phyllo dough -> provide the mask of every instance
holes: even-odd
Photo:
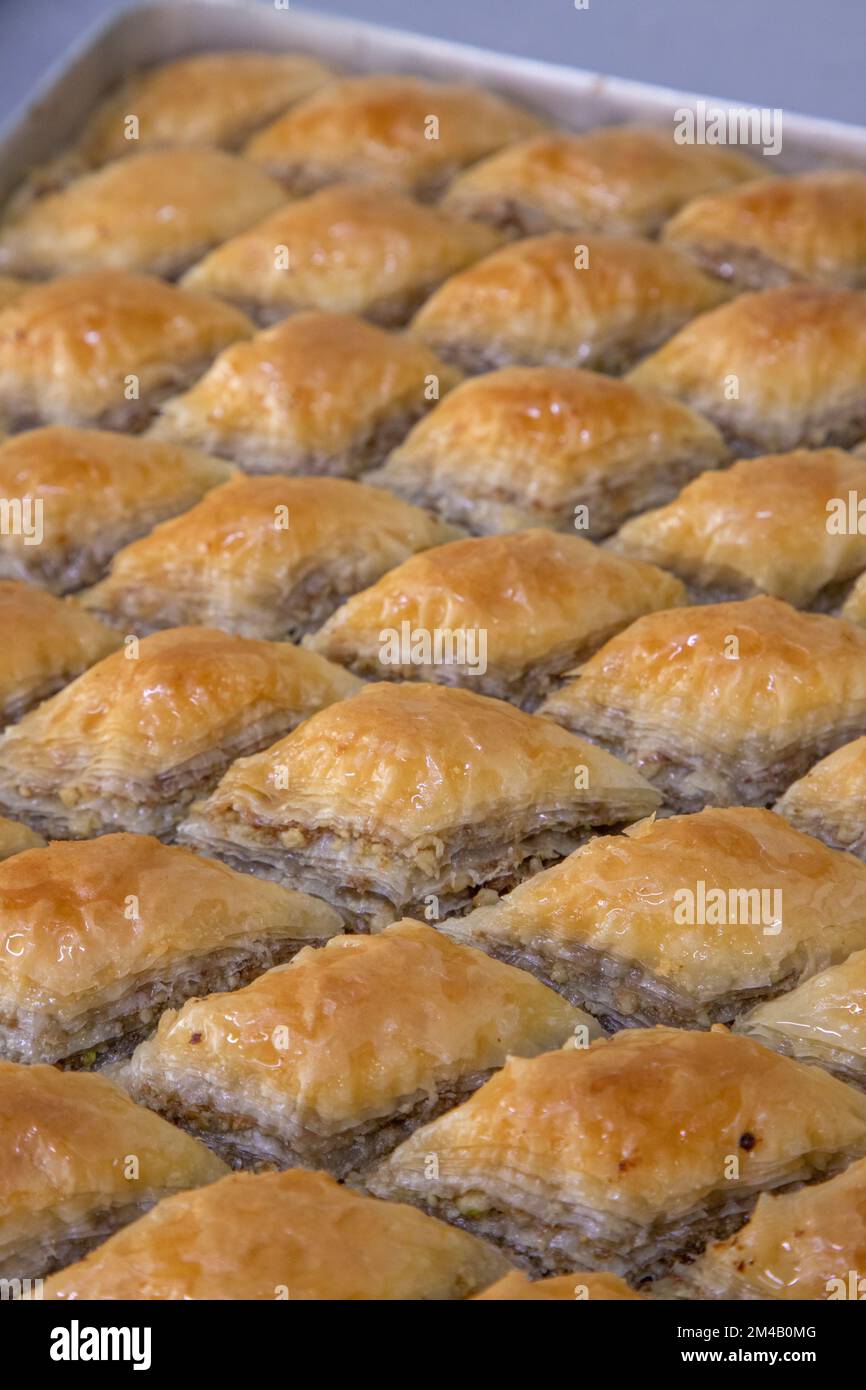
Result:
[[[736,1231],[762,1191],[794,1186],[831,1174],[866,1152],[866,1096],[814,1067],[806,1067],[721,1028],[706,1033],[662,1028],[623,1031],[586,1049],[567,1048],[527,1060],[513,1058],[464,1104],[419,1129],[376,1168],[366,1184],[375,1195],[412,1202],[505,1248],[515,1262],[536,1275],[559,1275],[579,1269],[605,1269],[634,1281],[663,1273],[677,1256],[697,1253],[707,1241]]]
[[[135,1098],[193,1132],[238,1166],[258,1163],[324,1168],[340,1178],[365,1169],[426,1121],[452,1107],[481,1085],[510,1055],[535,1056],[579,1033],[583,1047],[601,1031],[593,1021],[521,970],[503,965],[423,924],[405,920],[375,935],[336,936],[323,950],[306,950],[287,966],[273,969],[239,992],[191,1000],[177,1012],[165,1013],[154,1036],[140,1045],[118,1079]]]
[[[61,594],[95,582],[104,572],[112,555],[161,521],[195,504],[207,491],[231,476],[231,465],[196,451],[112,432],[51,426],[9,437],[0,444],[0,496],[21,499],[22,517],[29,524],[0,537],[0,576],[29,581]]]
[[[416,555],[346,602],[305,645],[362,676],[392,679],[415,679],[463,686],[532,709],[572,667],[639,615],[685,601],[682,584],[654,566],[625,561],[579,537],[535,529],[504,536],[457,540]]]
[[[181,390],[203,372],[222,347],[253,332],[253,326],[238,310],[217,300],[186,292],[155,278],[110,270],[67,276],[31,287],[0,312],[0,418],[10,430],[45,423],[143,429],[160,400],[170,392]]]
[[[836,449],[813,451],[803,450],[739,461],[730,470],[706,472],[686,486],[682,493],[665,507],[640,515],[627,522],[610,544],[618,553],[648,561],[672,571],[688,584],[696,601],[717,601],[768,592],[798,607],[837,608],[853,578],[866,569],[866,534],[848,524],[850,493],[866,496],[866,461]]]
[[[235,476],[185,513],[165,523],[115,556],[108,578],[82,596],[82,603],[97,615],[113,614],[126,630],[146,632],[187,623],[211,624],[244,636],[267,639],[296,638],[317,628],[345,598],[370,584],[418,550],[447,541],[460,532],[380,489],[338,477]]]
[[[737,602],[669,610],[645,616],[605,644],[564,687],[547,699],[540,712],[632,763],[663,793],[668,806],[688,812],[708,805],[768,805],[822,756],[866,730],[866,632],[839,618],[800,612],[778,599],[762,596]]]
[[[0,580],[0,727],[15,721],[119,647],[122,639],[120,633],[107,626],[78,605],[75,600],[58,598],[33,585],[13,580]]]
[[[606,536],[631,514],[670,500],[684,483],[702,471],[723,465],[727,450],[717,430],[695,412],[673,400],[590,371],[555,367],[515,367],[485,374],[462,383],[421,420],[368,481],[391,490],[481,534],[500,533],[538,525],[579,532],[594,539]]]
[[[315,654],[289,645],[242,638],[209,628],[183,627],[124,642],[124,649],[108,657],[11,728],[0,741],[0,807],[39,830],[64,838],[83,838],[119,829],[169,836],[190,803],[210,789],[235,758],[267,746],[322,706],[352,694],[360,685],[356,678]]]
[[[696,1262],[678,1271],[678,1278],[669,1284],[679,1296],[717,1300],[864,1300],[866,1293],[866,1160],[859,1160],[831,1180],[782,1195],[762,1195],[749,1222],[734,1236],[721,1243],[711,1245]]]
[[[703,268],[745,289],[763,289],[802,279],[850,288],[866,285],[866,173],[856,170],[819,170],[789,177],[764,179],[695,199],[665,226],[664,241],[689,252]]]
[[[755,1002],[774,997],[866,944],[866,865],[794,830],[779,816],[765,809],[733,808],[641,822],[621,835],[595,838],[567,858],[519,886],[496,906],[483,906],[444,925],[449,934],[533,973],[611,1027],[644,1027],[659,1023],[699,1029],[734,1019]]]
[[[631,1289],[619,1276],[605,1272],[575,1273],[531,1281],[521,1271],[513,1271],[486,1290],[474,1296],[474,1301],[568,1300],[573,1301],[640,1301],[642,1296]]]
[[[0,1278],[23,1281],[41,1278],[79,1257],[170,1193],[211,1183],[226,1173],[225,1165],[203,1145],[129,1099],[116,1085],[97,1075],[62,1072],[49,1066],[22,1066],[0,1060]]]
[[[743,456],[828,445],[847,447],[861,439],[866,429],[866,292],[800,284],[739,296],[731,303],[699,317],[633,370],[628,379],[635,384],[669,393],[704,414],[720,428],[736,454]]]
[[[0,274],[0,308],[4,308],[23,293],[29,287],[26,281],[9,275]]]
[[[777,803],[776,810],[797,827],[835,847],[846,850],[866,860],[866,737],[860,737],[836,750],[819,762],[789,788]]]
[[[185,1193],[161,1202],[154,1210],[84,1260],[52,1278],[45,1286],[45,1297],[54,1300],[159,1300],[366,1301],[453,1300],[465,1298],[506,1272],[507,1262],[487,1244],[402,1204],[379,1202],[340,1185],[323,1173],[297,1170],[283,1173],[233,1174],[206,1190]]]
[[[28,827],[20,823],[4,817],[0,817],[0,860],[4,860],[25,850],[44,846],[45,842],[43,838]]]
[[[238,157],[214,149],[179,149],[136,154],[85,175],[57,192],[47,194],[10,211],[0,229],[0,267],[22,275],[36,277],[110,269],[175,277],[215,245],[241,232],[285,202],[285,190],[259,168]]]
[[[307,192],[350,176],[355,182],[370,182],[428,197],[436,195],[459,169],[541,129],[544,123],[529,112],[480,87],[440,83],[400,74],[376,74],[343,78],[319,90],[253,137],[245,148],[246,155],[278,177],[294,192]]]
[[[861,575],[851,589],[841,610],[843,616],[856,623],[866,625],[866,582]],[[866,451],[858,450],[858,457],[866,459]],[[854,501],[859,504],[860,498],[859,496]]]
[[[668,339],[690,320],[722,303],[730,294],[720,281],[705,275],[682,253],[643,240],[592,234],[587,242],[576,233],[553,233],[516,242],[450,278],[422,307],[412,320],[411,333],[444,359],[473,374],[511,365],[583,366],[609,372],[622,372]]]
[[[218,248],[186,274],[183,286],[218,296],[238,305],[261,323],[273,322],[302,308],[360,315],[387,328],[403,325],[423,301],[444,279],[499,247],[502,238],[490,229],[441,208],[425,206],[398,192],[347,184],[324,190],[286,206]]]
[[[339,916],[324,903],[142,835],[116,834],[89,841],[62,841],[20,853],[0,864],[0,1053],[10,1060],[90,1067],[129,1053],[154,1027],[161,1012],[203,991],[233,990],[311,943],[320,944],[343,929]]]
[[[246,471],[355,475],[378,464],[438,398],[458,382],[459,374],[418,342],[349,316],[305,311],[222,352],[210,369],[189,391],[166,402],[150,436],[192,445],[237,461]]]
[[[660,797],[634,770],[549,723],[503,702],[460,689],[410,682],[368,684],[356,695],[307,720],[298,730],[260,755],[236,762],[204,805],[194,806],[180,833],[183,840],[249,870],[287,882],[323,897],[364,924],[380,926],[403,915],[424,915],[429,922],[466,906],[484,885],[503,888],[571,850],[595,826],[611,826],[638,819],[655,809]]]
[[[563,131],[541,134],[512,146],[471,167],[452,182],[443,205],[526,236],[553,230],[600,232],[652,237],[672,214],[692,198],[721,191],[762,173],[761,165],[749,155],[731,148],[677,144],[671,130],[627,124],[595,129],[578,134]]]

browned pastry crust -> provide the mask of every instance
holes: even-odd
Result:
[[[844,849],[866,860],[866,737],[860,737],[838,748],[813,766],[797,781],[791,785],[777,803],[776,810],[794,825],[834,847]]]
[[[605,1272],[577,1272],[544,1279],[531,1280],[521,1271],[515,1270],[481,1293],[474,1295],[474,1301],[568,1300],[573,1301],[640,1301],[642,1295],[634,1291],[619,1276]]]
[[[28,827],[20,823],[4,817],[0,817],[0,862],[27,849],[44,847],[45,843],[44,839]]]

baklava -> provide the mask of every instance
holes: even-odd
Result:
[[[227,344],[252,334],[254,328],[242,313],[227,304],[182,290],[155,278],[108,270],[61,277],[28,289],[0,312],[0,421],[10,430],[52,423],[136,430],[145,426],[162,398],[194,381]]]
[[[716,428],[676,401],[593,372],[561,367],[514,367],[470,379],[451,391],[367,479],[462,525],[475,534],[501,533],[536,526],[579,532],[594,539],[606,536],[631,514],[668,501],[692,476],[727,462],[727,450]]]
[[[720,281],[704,274],[683,253],[639,239],[592,234],[587,242],[577,233],[552,233],[511,244],[447,280],[413,317],[410,333],[446,360],[473,374],[511,365],[586,367],[613,373],[622,372],[671,337],[690,320],[722,303],[730,294]]]
[[[28,287],[27,282],[17,277],[0,274],[0,309],[4,308],[18,298]]]
[[[851,588],[842,607],[842,615],[851,621],[859,624],[866,625],[866,582],[861,575]],[[857,493],[853,498],[855,510],[854,514],[858,536],[860,522],[862,515],[859,508],[862,498]],[[858,457],[866,459],[866,452],[858,451]],[[840,523],[842,519],[842,513],[840,513]],[[853,532],[854,528],[848,527]]]
[[[827,1176],[866,1153],[866,1096],[818,1069],[799,1064],[722,1028],[707,1032],[660,1028],[623,1031],[586,1049],[561,1049],[533,1059],[512,1059],[468,1101],[420,1129],[377,1166],[367,1184],[375,1195],[412,1202],[505,1248],[515,1263],[540,1276],[603,1268],[635,1282],[664,1273],[677,1257],[698,1253],[707,1241],[725,1236],[742,1224],[762,1191],[792,1187]]]
[[[559,683],[561,677],[639,615],[685,601],[681,583],[652,565],[623,560],[577,536],[534,529],[506,535],[454,541],[413,556],[340,607],[305,645],[364,677],[390,680],[411,679],[463,686],[532,709]]]
[[[737,602],[669,610],[645,616],[605,644],[568,683],[549,697],[539,712],[633,764],[663,794],[668,807],[688,812],[709,805],[768,805],[817,760],[866,730],[866,632],[839,618],[800,612],[778,599],[762,596]]]
[[[585,1047],[600,1031],[587,1016],[523,971],[501,964],[419,922],[404,921],[373,935],[336,936],[322,950],[306,949],[287,966],[274,968],[240,991],[191,1000],[177,1012],[165,1013],[153,1037],[141,1044],[117,1077],[133,1097],[200,1137],[235,1166],[322,1167],[340,1178],[363,1171],[424,1123],[466,1098],[512,1055],[534,1056],[573,1037]]]
[[[866,429],[866,356],[862,350],[866,331],[866,292],[798,284],[739,296],[733,302],[698,317],[629,374],[631,383],[671,394],[707,416],[724,433],[734,453],[743,456],[826,446],[848,447],[861,439]]]
[[[284,182],[294,193],[304,193],[344,179],[348,170],[353,180],[402,190],[424,198],[434,197],[461,168],[541,129],[545,123],[522,108],[481,88],[458,84],[446,84],[399,74],[376,74],[343,78],[317,91],[251,138],[244,153]]]
[[[166,1195],[212,1182],[226,1174],[225,1165],[206,1147],[142,1107],[133,1104],[118,1087],[103,1077],[81,1073],[65,1073],[48,1066],[23,1066],[0,1060],[0,1277],[23,1282],[40,1279],[82,1256]],[[14,1290],[19,1296],[28,1291],[25,1285]]]
[[[595,129],[577,134],[561,131],[542,134],[514,145],[472,167],[452,181],[444,199],[444,206],[525,236],[556,230],[654,236],[671,215],[693,198],[722,191],[761,174],[761,164],[747,154],[723,146],[676,144],[672,130],[627,124]]]
[[[447,541],[459,532],[429,514],[377,488],[339,477],[236,476],[207,495],[199,504],[116,554],[107,579],[81,596],[83,605],[99,616],[110,614],[128,631],[143,632],[190,623],[210,624],[244,636],[271,639],[296,638],[317,628],[342,601],[421,549]]]
[[[356,475],[380,463],[420,417],[461,378],[418,341],[389,332],[351,316],[304,311],[224,351],[192,389],[166,402],[149,435],[190,445],[236,461],[248,472]]]
[[[0,817],[0,861],[4,860],[25,850],[45,846],[45,841],[42,837],[25,825],[5,817]]]
[[[760,290],[803,279],[846,288],[866,286],[866,173],[855,170],[823,170],[786,177],[772,177],[695,198],[664,229],[664,241],[690,253],[702,268],[733,283],[738,289]]]
[[[286,1173],[232,1174],[208,1189],[172,1196],[83,1261],[59,1273],[46,1284],[44,1294],[50,1300],[436,1301],[464,1299],[505,1273],[508,1265],[500,1253],[485,1243],[402,1204],[379,1202],[339,1185],[323,1173],[297,1170]]]
[[[732,1021],[752,1005],[775,997],[866,944],[866,866],[791,828],[782,817],[762,808],[734,808],[642,822],[618,836],[597,837],[562,861],[517,887],[495,906],[484,906],[443,925],[452,936],[533,973],[612,1028],[666,1025],[698,1029]]]
[[[51,426],[11,436],[0,444],[0,497],[18,499],[23,524],[0,536],[0,577],[25,580],[61,595],[96,582],[103,575],[113,554],[165,519],[193,506],[207,491],[231,477],[231,465],[190,449],[110,432]]]
[[[674,502],[629,520],[610,543],[617,553],[663,566],[688,584],[691,598],[699,602],[716,602],[769,593],[797,607],[830,610],[838,608],[854,578],[866,570],[866,533],[848,525],[851,494],[866,496],[866,461],[838,449],[805,450],[738,461],[730,470],[707,472],[688,484]]]
[[[401,326],[444,279],[496,249],[503,239],[492,230],[446,210],[421,204],[398,192],[346,184],[327,189],[285,206],[252,228],[220,246],[185,275],[184,287],[205,292],[237,304],[263,325],[302,309],[355,314],[387,328]]]
[[[121,645],[122,635],[84,610],[75,600],[58,598],[33,585],[13,580],[0,580],[0,728],[19,719]]]
[[[0,864],[0,1053],[9,1060],[89,1068],[125,1056],[152,1031],[163,1009],[178,1007],[193,994],[235,989],[312,943],[319,945],[343,929],[339,916],[324,903],[142,835],[116,834],[89,841],[59,841],[18,854]]]
[[[848,851],[866,860],[866,737],[859,737],[837,749],[811,767],[802,777],[791,785],[777,803],[776,810],[795,826],[834,847]]]
[[[527,1300],[548,1301],[640,1301],[642,1295],[635,1292],[619,1276],[605,1272],[575,1273],[557,1276],[546,1279],[530,1280],[523,1272],[515,1270],[481,1293],[474,1295],[474,1301],[523,1301]]]
[[[545,720],[473,692],[426,683],[371,683],[354,696],[313,717],[262,754],[237,761],[205,803],[195,806],[179,832],[181,840],[247,870],[279,879],[325,898],[360,924],[377,927],[404,915],[420,915],[432,922],[468,905],[482,887],[511,885],[574,848],[592,828],[633,821],[657,808],[660,796],[635,771]]]
[[[0,741],[0,808],[38,830],[62,838],[83,838],[121,829],[169,837],[194,798],[207,793],[234,759],[267,746],[316,710],[357,690],[357,679],[317,655],[287,644],[259,642],[203,627],[176,628],[142,639],[126,638],[123,649],[106,658],[8,730]]]

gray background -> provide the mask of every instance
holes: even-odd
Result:
[[[866,124],[866,0],[589,0],[589,10],[575,11],[574,0],[308,0],[307,8],[369,20],[510,52],[747,102]],[[124,7],[118,0],[0,0],[0,122],[25,98],[43,72],[81,32],[102,15]]]

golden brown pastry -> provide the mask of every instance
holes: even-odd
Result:
[[[639,615],[685,601],[682,584],[654,566],[625,561],[579,537],[535,529],[507,535],[454,541],[417,554],[383,576],[378,583],[349,599],[305,645],[360,675],[373,678],[423,680],[466,687],[532,709],[560,682],[561,677]]]
[[[324,190],[283,207],[252,228],[220,246],[185,275],[184,287],[206,292],[239,305],[260,323],[272,323],[301,308],[356,314],[388,328],[400,326],[445,278],[493,251],[503,240],[494,231],[442,209],[426,206],[399,192],[348,184]]]
[[[26,281],[8,275],[0,274],[0,309],[4,308],[20,296],[28,287]]]
[[[866,632],[838,618],[799,612],[777,599],[762,596],[738,602],[669,610],[640,618],[591,657],[572,682],[553,694],[539,711],[629,761],[662,792],[669,807],[688,812],[709,805],[767,805],[820,757],[866,730]]]
[[[739,296],[734,301],[696,319],[629,374],[631,383],[671,394],[707,416],[723,432],[735,453],[744,456],[826,445],[850,446],[862,437],[866,423],[866,357],[862,351],[866,325],[866,292],[800,284]]]
[[[367,480],[391,490],[483,535],[542,525],[599,538],[609,534],[628,515],[671,499],[681,485],[704,469],[721,466],[728,454],[716,428],[681,403],[593,372],[559,367],[514,367],[482,375],[462,383],[419,423]]]
[[[599,1301],[622,1300],[640,1301],[642,1296],[631,1289],[619,1276],[604,1272],[576,1273],[530,1281],[525,1274],[515,1270],[481,1293],[473,1296],[473,1301],[508,1301],[541,1300]]]
[[[44,846],[45,842],[43,838],[28,827],[5,817],[0,817],[0,860],[4,860],[25,850]]]
[[[191,390],[166,402],[150,436],[192,445],[237,461],[246,471],[354,475],[378,464],[430,407],[459,380],[459,375],[419,343],[348,316],[305,311],[226,350]]]
[[[431,922],[465,906],[486,883],[503,888],[573,849],[591,827],[632,821],[654,810],[660,798],[636,772],[544,720],[473,692],[433,684],[370,683],[354,696],[307,720],[299,729],[258,756],[236,762],[204,805],[195,806],[179,833],[186,842],[248,870],[281,880],[325,898],[363,925],[380,926],[402,915],[421,915]]]
[[[777,803],[776,810],[794,825],[834,847],[844,849],[866,860],[866,737],[861,737],[838,748],[813,766],[797,781],[792,784]]]
[[[310,943],[319,944],[343,929],[339,916],[319,900],[258,879],[144,835],[115,834],[88,841],[60,841],[16,855],[0,864],[0,1051],[9,1060],[89,1067],[127,1055],[150,1033],[163,1009],[179,1006],[193,994],[235,989]]]
[[[174,278],[217,244],[247,228],[285,202],[285,190],[260,169],[241,158],[213,149],[177,149],[140,153],[87,174],[61,190],[35,199],[7,216],[0,230],[0,267],[22,275],[35,277],[109,269],[140,272]]]
[[[75,600],[58,598],[32,585],[12,580],[0,580],[0,727],[13,722],[120,646],[121,635],[81,608]]]
[[[446,84],[398,74],[377,74],[344,78],[320,89],[252,138],[245,150],[246,155],[269,170],[295,192],[306,192],[346,178],[347,171],[355,182],[372,182],[431,198],[463,167],[542,128],[544,122],[523,109],[481,88],[458,84]]]
[[[358,679],[315,654],[287,644],[259,642],[203,627],[182,627],[142,639],[127,637],[122,651],[113,653],[10,729],[0,741],[0,808],[40,830],[65,838],[84,838],[117,829],[168,835],[182,818],[190,802],[213,786],[233,759],[267,746],[316,710],[357,690]]]
[[[750,1220],[738,1233],[722,1243],[711,1245],[697,1261],[679,1269],[677,1281],[670,1281],[679,1296],[720,1300],[864,1300],[866,1293],[866,1162],[861,1159],[828,1181],[789,1193],[761,1196]]]
[[[866,944],[866,866],[793,829],[782,817],[762,808],[735,808],[640,822],[621,835],[596,837],[558,864],[518,886],[495,906],[485,906],[445,924],[450,935],[532,972],[611,1027],[665,1025],[698,1028],[732,1020],[757,1002],[772,998]]]
[[[685,580],[695,601],[717,601],[768,592],[800,608],[835,609],[854,577],[866,569],[866,534],[848,525],[849,493],[866,496],[866,461],[836,449],[816,451],[803,450],[739,461],[729,470],[707,472],[688,484],[676,499],[660,509],[647,512],[628,521],[610,543],[617,553],[663,566]]]
[[[118,1079],[135,1098],[198,1135],[237,1166],[261,1163],[322,1168],[341,1178],[362,1171],[427,1121],[467,1097],[512,1055],[534,1056],[579,1034],[583,1046],[602,1031],[585,1015],[523,971],[497,962],[419,922],[403,921],[375,935],[335,936],[324,948],[303,950],[288,966],[270,970],[239,992],[189,1000],[178,1012],[165,1013],[154,1036],[140,1045]]]
[[[60,594],[94,583],[103,574],[112,555],[164,519],[192,506],[208,491],[231,476],[231,465],[193,450],[111,432],[52,426],[13,435],[0,443],[0,497],[18,499],[22,525],[0,536],[0,577],[27,580]]]
[[[0,1278],[25,1281],[38,1279],[78,1258],[169,1193],[210,1183],[226,1173],[225,1165],[202,1144],[131,1101],[118,1087],[101,1076],[64,1072],[48,1066],[22,1066],[0,1060]]]
[[[116,1236],[87,1259],[55,1276],[45,1284],[45,1298],[97,1300],[274,1300],[278,1301],[449,1300],[465,1298],[505,1272],[508,1264],[492,1247],[402,1204],[379,1202],[339,1185],[323,1173],[297,1170],[283,1173],[233,1174],[204,1191],[185,1193],[160,1203],[150,1214]]]
[[[527,236],[554,230],[653,236],[667,219],[691,198],[722,191],[761,174],[761,164],[747,154],[726,147],[676,144],[672,130],[625,124],[575,134],[563,131],[541,134],[501,151],[458,176],[446,192],[444,206]]]
[[[237,474],[184,514],[166,522],[116,555],[107,579],[81,596],[83,604],[96,614],[113,614],[126,631],[144,632],[191,623],[211,625],[249,637],[295,639],[319,626],[340,602],[418,550],[446,541],[460,532],[382,490],[349,480],[325,477],[248,476]]]
[[[664,241],[688,252],[705,269],[745,289],[763,289],[801,279],[850,288],[866,285],[866,173],[856,170],[819,170],[784,178],[772,177],[695,198],[664,229]]]
[[[239,311],[216,300],[183,291],[154,278],[112,271],[66,276],[30,288],[0,312],[0,416],[8,428],[26,428],[42,422],[135,429],[144,427],[160,399],[198,377],[224,346],[253,332],[252,325]]]
[[[668,339],[689,320],[722,303],[730,294],[720,281],[705,275],[682,253],[643,240],[599,234],[555,233],[517,241],[449,279],[422,307],[412,320],[411,333],[446,360],[473,374],[511,365],[581,366],[614,373],[621,372]]]
[[[708,1033],[660,1028],[624,1031],[584,1048],[562,1049],[531,1059],[513,1059],[465,1103],[421,1128],[378,1165],[367,1184],[375,1195],[412,1202],[505,1248],[516,1263],[541,1276],[602,1268],[633,1280],[664,1273],[674,1259],[737,1227],[761,1193],[829,1175],[866,1151],[866,1096],[814,1067],[806,1067],[721,1028]]]

